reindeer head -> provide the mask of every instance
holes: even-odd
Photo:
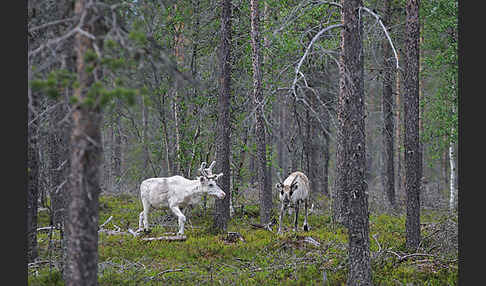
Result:
[[[213,161],[209,167],[210,168],[205,168],[206,164],[206,162],[202,163],[200,169],[199,167],[199,171],[201,175],[199,178],[201,185],[201,190],[206,193],[210,195],[215,196],[220,199],[224,198],[226,194],[225,193],[216,183],[217,180],[222,176],[223,176],[223,173],[218,174],[214,175],[212,173],[212,168],[214,167],[215,161]]]
[[[288,185],[284,184],[279,175],[278,174],[279,180],[280,182],[276,184],[276,188],[279,193],[279,198],[283,203],[287,204],[289,203],[294,191],[296,190],[298,186],[298,182],[296,181],[296,177],[294,177],[293,181]]]

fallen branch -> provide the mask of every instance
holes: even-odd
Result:
[[[185,241],[187,237],[185,235],[179,236],[181,235],[176,235],[172,236],[163,236],[157,237],[141,238],[141,240],[148,241],[156,241],[160,240],[175,241]]]
[[[411,257],[422,256],[426,256],[431,257],[438,258],[438,256],[432,254],[422,253],[415,253],[404,255],[402,256],[395,252],[387,249],[386,251],[395,255],[399,260],[399,262],[401,262]]]
[[[112,216],[111,216],[98,228],[103,229],[104,226],[110,221],[112,221],[110,220],[114,217]]]
[[[273,231],[271,227],[272,225],[276,224],[276,220],[275,218],[273,219],[268,223],[263,225],[262,224],[258,224],[250,223],[250,225],[254,228],[261,228],[267,230],[271,232]]]
[[[38,233],[40,231],[44,231],[53,229],[57,229],[56,228],[55,226],[49,226],[47,227],[43,227],[37,228]]]
[[[104,233],[110,235],[133,235],[133,233],[127,232],[116,230],[109,230],[105,229],[101,229],[97,231],[99,232],[97,233]]]
[[[305,237],[303,241],[311,244],[317,247],[321,246],[320,245],[320,243],[311,237]]]
[[[184,270],[181,268],[178,269],[168,269],[158,273],[157,274],[150,277],[149,278],[148,280],[152,280],[156,278],[157,276],[166,274],[167,273],[176,272],[180,272]]]

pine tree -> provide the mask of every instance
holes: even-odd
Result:
[[[231,197],[230,180],[230,156],[231,152],[230,147],[230,109],[231,87],[231,0],[222,0],[221,3],[222,8],[221,21],[220,64],[220,91],[218,99],[218,108],[219,112],[217,142],[217,149],[216,168],[225,174],[220,178],[218,184],[226,194],[224,199],[215,201],[216,212],[214,218],[214,228],[219,231],[225,231],[230,217],[230,201]]]
[[[420,203],[419,199],[421,184],[420,164],[419,127],[419,80],[418,76],[419,68],[419,5],[418,0],[408,0],[406,8],[407,13],[406,22],[406,70],[404,104],[405,132],[405,187],[407,198],[406,239],[406,246],[412,249],[416,249],[420,242]]]

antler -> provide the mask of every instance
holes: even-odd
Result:
[[[213,175],[212,170],[216,162],[214,160],[208,168],[204,168],[206,167],[206,162],[202,162],[201,166],[199,169],[199,171],[203,177],[204,176],[207,179],[214,179],[218,178],[223,175],[221,174]]]
[[[203,177],[208,178],[208,175],[205,168],[206,164],[206,162],[202,162],[202,163],[199,169],[198,170],[202,176],[205,176]]]

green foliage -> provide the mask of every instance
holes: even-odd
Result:
[[[47,75],[45,79],[33,79],[30,83],[33,92],[42,92],[46,94],[50,98],[54,99],[58,98],[61,92],[66,88],[71,86],[75,82],[76,78],[75,74],[63,69],[61,69],[52,71]]]
[[[422,33],[424,40],[421,49],[424,49],[424,73],[423,75],[434,79],[427,84],[428,87],[420,107],[424,109],[424,133],[422,137],[430,146],[432,153],[436,158],[448,146],[450,141],[457,142],[458,136],[458,57],[457,49],[458,37],[457,19],[458,13],[458,4],[457,0],[428,0],[421,3],[421,13],[423,25]]]

